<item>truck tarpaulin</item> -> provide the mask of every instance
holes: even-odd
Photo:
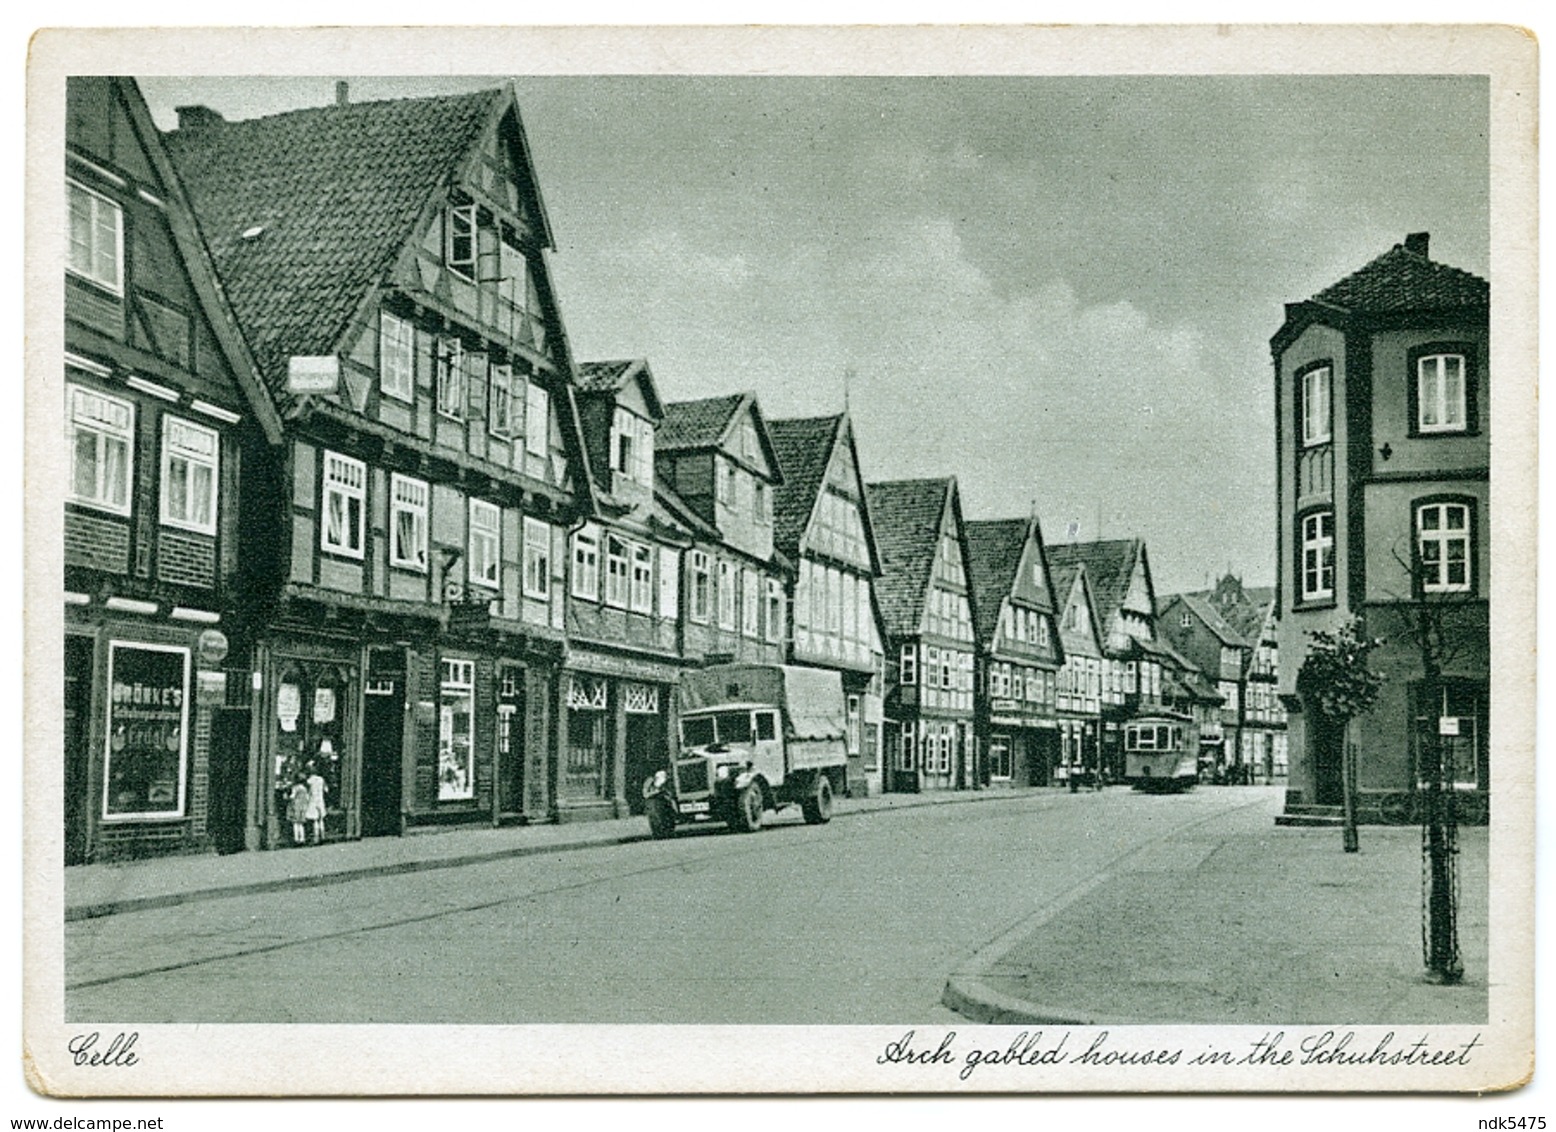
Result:
[[[845,709],[840,674],[831,670],[794,666],[760,665],[731,665],[682,673],[679,692],[681,712],[689,712],[731,704],[781,706],[791,740],[807,741],[844,739],[846,732]]]

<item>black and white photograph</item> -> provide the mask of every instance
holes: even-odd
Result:
[[[1401,28],[524,29],[44,33],[29,65],[27,436],[25,1050],[30,1087],[52,1096],[1085,1092],[1475,1093],[1518,1088],[1534,1070],[1535,44],[1509,27]]]

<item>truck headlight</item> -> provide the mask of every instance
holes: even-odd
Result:
[[[716,780],[721,781],[728,779],[731,770],[730,765],[720,765],[716,768],[715,775]]]
[[[668,780],[668,776],[666,770],[660,769],[655,772],[652,779],[653,784],[656,788],[664,786]]]

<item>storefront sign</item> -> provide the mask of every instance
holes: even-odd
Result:
[[[103,817],[109,820],[180,818],[184,809],[184,771],[186,750],[189,649],[171,646],[110,644],[109,695],[104,776]]]
[[[220,706],[226,703],[227,674],[223,671],[200,670],[197,674],[197,704],[204,706]]]
[[[315,691],[313,710],[313,722],[320,724],[332,723],[335,719],[336,713],[336,699],[334,689],[329,687],[317,687]]]
[[[570,658],[568,667],[577,670],[604,675],[623,677],[654,683],[677,683],[681,669],[671,665],[593,654],[588,654],[575,651]]]
[[[334,393],[339,385],[339,359],[334,356],[292,356],[288,364],[287,388],[290,393]]]
[[[1460,721],[1458,717],[1439,717],[1438,732],[1440,736],[1451,737],[1456,737],[1460,735]]]
[[[225,634],[217,629],[206,629],[200,633],[197,642],[197,659],[200,665],[207,668],[215,668],[227,657],[229,650],[229,643]]]

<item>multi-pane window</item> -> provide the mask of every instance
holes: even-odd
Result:
[[[364,554],[364,537],[366,468],[363,462],[327,450],[324,454],[323,495],[323,520],[321,528],[321,550],[360,559]]]
[[[511,438],[515,431],[512,366],[508,365],[494,365],[490,368],[488,391],[488,429],[491,434],[500,438]]]
[[[1463,354],[1436,354],[1420,357],[1417,361],[1417,384],[1418,430],[1422,432],[1460,432],[1467,428],[1466,403],[1465,358]]]
[[[380,383],[383,394],[405,401],[413,401],[414,375],[414,329],[412,324],[384,310],[380,315]]]
[[[628,607],[629,589],[629,553],[627,541],[613,535],[606,535],[606,604],[622,608]]]
[[[735,630],[737,622],[736,606],[737,602],[735,567],[727,561],[720,561],[718,567],[718,622],[721,629]]]
[[[599,599],[599,534],[597,529],[590,524],[576,532],[573,537],[571,591],[574,596],[594,601]]]
[[[523,590],[526,597],[544,600],[549,599],[551,529],[545,522],[526,516],[523,521]]]
[[[1470,559],[1471,539],[1469,506],[1461,503],[1436,503],[1419,506],[1416,511],[1421,588],[1425,593],[1463,592],[1471,589]]]
[[[708,555],[701,551],[690,551],[689,556],[690,596],[690,616],[693,621],[704,623],[709,620],[711,599],[711,575]]]
[[[911,771],[915,769],[916,761],[916,724],[910,721],[901,724],[901,740],[899,758],[899,769],[906,771]]]
[[[783,587],[777,580],[769,579],[766,583],[766,640],[770,642],[780,642],[783,636],[784,604]]]
[[[499,585],[500,573],[500,533],[501,513],[499,507],[484,500],[471,499],[469,503],[468,580],[470,584],[496,589]]]
[[[1334,512],[1326,510],[1308,514],[1301,519],[1301,593],[1304,600],[1308,600],[1332,597],[1334,593]]]
[[[438,796],[440,801],[471,799],[474,795],[474,662],[467,660],[443,659],[441,668],[439,746]]]
[[[675,619],[679,616],[679,551],[666,547],[659,547],[659,613],[662,618]]]
[[[216,431],[167,415],[163,420],[161,522],[166,525],[213,535],[216,529],[216,483],[219,460],[219,439]]]
[[[475,280],[477,259],[477,210],[475,204],[451,205],[446,211],[445,242],[445,263],[449,269],[467,279]]]
[[[435,342],[434,364],[437,404],[439,414],[458,419],[464,418],[467,403],[466,376],[463,347],[459,339],[451,337],[440,337]]]
[[[646,486],[653,486],[654,430],[651,422],[622,407],[616,407],[613,421],[611,462],[614,471]]]
[[[133,465],[134,404],[79,387],[69,386],[69,423],[72,460],[71,501],[125,515],[130,513],[130,484]]]
[[[632,549],[630,595],[630,607],[634,612],[651,613],[653,606],[653,547],[642,544],[633,544]]]
[[[759,590],[759,578],[755,572],[748,569],[742,571],[742,632],[745,637],[756,638],[759,634],[760,607]]]
[[[1305,446],[1327,443],[1332,439],[1331,411],[1332,369],[1326,365],[1305,370],[1302,376],[1302,441]]]
[[[917,680],[917,646],[913,644],[902,644],[900,654],[899,683],[903,685],[914,685]]]
[[[547,456],[549,433],[549,395],[546,389],[535,381],[530,381],[526,387],[525,430],[525,448],[530,455]]]
[[[67,267],[70,272],[117,293],[122,291],[123,263],[123,234],[122,211],[117,203],[74,182],[67,182],[69,214],[69,241]]]
[[[391,477],[391,565],[424,573],[428,563],[428,511],[429,489],[425,482],[394,473]]]

